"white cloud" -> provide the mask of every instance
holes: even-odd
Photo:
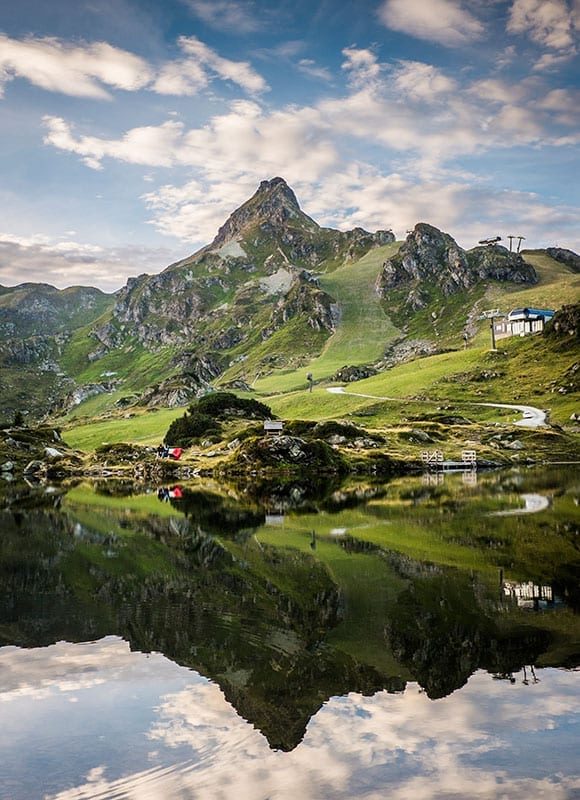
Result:
[[[46,143],[77,155],[91,168],[100,169],[108,158],[151,167],[190,168],[182,187],[168,184],[142,197],[152,216],[150,221],[162,233],[202,245],[210,241],[227,215],[253,192],[260,180],[282,174],[308,204],[306,211],[327,224],[392,227],[403,230],[421,219],[445,227],[455,235],[469,239],[476,230],[499,222],[492,210],[498,191],[480,192],[485,179],[455,168],[456,159],[516,146],[559,147],[575,145],[577,136],[569,131],[573,114],[564,107],[575,98],[563,90],[546,91],[545,82],[534,76],[515,83],[490,77],[469,83],[430,64],[414,61],[380,62],[372,48],[345,47],[343,68],[349,79],[349,89],[340,97],[326,97],[313,106],[292,106],[270,111],[252,100],[237,100],[202,126],[190,128],[173,119],[160,125],[129,129],[118,137],[106,138],[77,133],[67,121],[57,117],[46,118]],[[571,242],[568,210],[531,196],[525,201],[513,191],[509,196],[527,210],[554,208],[552,239]],[[376,154],[375,164],[385,165],[379,169],[352,155],[362,148]],[[205,59],[207,47],[195,39],[187,40],[192,52]],[[545,219],[537,228],[538,238],[550,235]],[[475,196],[480,204],[479,217],[471,201]],[[326,206],[319,200],[326,194]]]
[[[458,0],[399,0],[384,0],[378,12],[380,21],[387,27],[393,30],[402,32],[414,37],[431,41],[450,47],[466,45],[482,37],[485,30],[484,25]]]
[[[350,163],[312,183],[304,178],[292,183],[302,207],[320,224],[345,230],[358,226],[371,230],[390,227],[401,236],[419,221],[429,222],[453,235],[463,246],[472,247],[489,229],[505,232],[511,227],[527,231],[530,246],[538,247],[559,244],[576,250],[580,244],[577,228],[578,208],[547,204],[534,194],[499,190],[482,182],[474,184],[470,175],[465,181],[443,174],[426,180],[408,172],[384,174],[368,165]],[[153,213],[153,223],[161,232],[201,246],[209,242],[228,215],[255,190],[258,178],[248,172],[231,179],[213,177],[211,181],[191,181],[181,186],[165,186],[144,196],[147,206]]]
[[[155,93],[167,95],[194,95],[209,85],[209,78],[203,65],[199,61],[192,59],[182,59],[169,62],[162,66],[153,86]]]
[[[47,283],[61,289],[73,285],[94,286],[108,292],[116,291],[124,285],[129,274],[140,274],[144,272],[157,272],[184,255],[182,249],[176,250],[168,248],[149,248],[141,246],[127,245],[107,248],[89,243],[78,242],[67,239],[55,239],[43,236],[21,237],[8,233],[0,233],[0,284],[11,286],[18,285],[26,275],[26,281]]]
[[[170,166],[175,163],[175,154],[183,133],[183,123],[176,121],[168,121],[158,126],[148,126],[130,129],[120,140],[107,140],[98,137],[82,135],[75,138],[71,126],[60,117],[44,116],[43,122],[47,130],[44,140],[45,144],[49,144],[59,149],[79,154],[86,165],[94,169],[102,169],[102,158],[108,157],[129,163],[153,166]]]
[[[257,94],[267,90],[268,86],[263,77],[247,62],[232,61],[221,56],[214,50],[194,36],[179,38],[178,43],[186,58],[168,63],[163,67],[153,87],[160,94],[195,94],[209,83],[208,71],[227,81],[233,82],[250,94]]]
[[[146,86],[151,81],[152,71],[146,61],[132,53],[114,47],[104,42],[89,44],[73,45],[54,38],[28,38],[21,41],[0,34],[0,85],[14,78],[25,78],[35,85],[49,91],[60,92],[71,96],[107,99],[111,97],[105,87],[134,91]]]
[[[549,72],[557,70],[561,65],[566,63],[574,57],[574,52],[573,52],[563,54],[545,53],[535,62],[532,69],[536,72]]]
[[[551,90],[543,97],[539,98],[536,102],[537,108],[550,113],[554,116],[557,121],[564,125],[573,126],[577,126],[580,120],[580,91],[576,90],[559,88]]]
[[[348,73],[351,84],[356,87],[372,85],[379,79],[382,69],[377,57],[376,53],[369,49],[353,47],[344,48],[342,52],[346,59],[341,68]]]
[[[266,91],[269,87],[263,77],[247,62],[228,60],[195,37],[179,37],[178,44],[185,56],[154,67],[135,54],[115,48],[104,42],[76,45],[52,38],[28,38],[21,41],[0,34],[0,97],[5,83],[15,78],[23,78],[44,89],[73,96],[97,99],[112,99],[108,88],[130,91],[149,89],[161,94],[176,95],[193,95],[206,88],[214,77],[236,84],[245,92],[256,94]]]
[[[112,158],[130,163],[158,166],[188,165],[202,169],[209,175],[221,176],[226,172],[232,176],[247,173],[260,177],[284,172],[290,180],[299,179],[306,173],[314,180],[337,163],[337,151],[329,135],[328,127],[316,109],[304,107],[266,113],[255,103],[247,101],[235,101],[227,113],[212,118],[207,125],[185,132],[182,122],[168,121],[161,125],[130,129],[120,139],[106,139],[85,135],[75,136],[72,127],[60,117],[46,117],[44,121],[48,131],[44,141],[62,150],[78,154],[89,167],[99,169],[104,158]]]
[[[392,78],[394,87],[408,99],[430,102],[440,100],[440,95],[455,91],[457,87],[456,81],[450,78],[439,69],[432,65],[420,62],[401,60],[393,71]]]
[[[317,64],[313,59],[301,59],[298,63],[297,67],[299,71],[308,76],[322,81],[331,82],[333,78],[332,74],[329,69]]]
[[[23,649],[12,646],[0,648],[0,703],[9,704],[25,697],[43,701],[55,694],[76,692],[86,690],[118,680],[126,680],[132,675],[134,681],[154,667],[143,660],[143,655],[132,653],[129,644],[118,637],[108,636],[98,641],[76,644],[62,641],[44,648]],[[152,654],[158,666],[163,662],[170,664],[162,655]],[[3,714],[8,712],[3,708]]]
[[[568,50],[574,48],[577,38],[575,31],[575,19],[578,13],[578,6],[572,7],[564,0],[514,0],[510,12],[510,16],[507,27],[508,32],[516,34],[528,34],[533,41],[542,46],[557,50]]]
[[[236,0],[186,0],[187,4],[192,10],[199,17],[207,24],[219,30],[224,30],[236,33],[246,34],[258,31],[262,26],[253,6],[252,2]]]
[[[145,194],[143,198],[146,205],[154,214],[152,223],[161,233],[201,245],[209,243],[214,237],[218,229],[232,212],[254,192],[256,187],[256,179],[245,175],[233,180],[226,178],[209,184],[196,180],[189,181],[180,187],[168,185],[162,186],[159,190]]]
[[[469,92],[479,99],[494,103],[505,104],[509,104],[519,102],[525,98],[529,93],[528,87],[524,81],[514,84],[503,80],[492,78],[487,78],[474,82],[469,88]]]

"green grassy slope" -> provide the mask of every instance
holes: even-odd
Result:
[[[491,301],[496,300],[499,307],[503,310],[508,311],[516,307],[530,307],[551,308],[556,310],[566,303],[578,302],[580,298],[580,274],[573,272],[570,268],[548,256],[545,252],[529,250],[523,253],[525,260],[534,266],[538,275],[538,282],[535,286],[525,287],[509,284],[504,285],[495,283],[489,289],[487,295]]]
[[[306,384],[306,374],[312,372],[315,380],[332,376],[342,366],[372,363],[381,357],[388,343],[397,335],[398,331],[385,314],[375,290],[375,283],[384,260],[399,249],[401,243],[394,243],[379,248],[373,249],[357,262],[346,264],[331,273],[321,276],[321,287],[339,303],[341,318],[337,330],[328,340],[320,355],[301,368],[291,371],[278,371],[257,381],[255,385],[259,392],[281,392],[290,391]]]
[[[507,340],[499,353],[492,353],[484,348],[473,348],[441,354],[406,363],[366,380],[348,385],[347,391],[371,396],[335,395],[318,386],[311,394],[305,389],[269,396],[263,393],[261,397],[280,418],[320,420],[360,416],[360,422],[373,427],[398,423],[403,419],[432,414],[440,404],[450,405],[473,421],[496,419],[511,421],[515,414],[466,404],[488,401],[528,404],[550,409],[552,422],[565,423],[576,405],[575,394],[564,395],[553,389],[552,380],[561,378],[578,357],[575,351],[558,351],[551,348],[542,337],[536,337]],[[166,409],[155,412],[147,411],[130,418],[116,418],[76,424],[64,431],[64,437],[70,445],[89,451],[103,443],[127,441],[144,444],[154,444],[161,441],[171,421],[183,413],[183,409]],[[484,381],[476,379],[481,369],[493,372],[498,376]],[[375,399],[384,397],[394,398],[386,402]]]

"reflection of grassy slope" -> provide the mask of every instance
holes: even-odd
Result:
[[[370,363],[379,359],[389,341],[397,334],[397,330],[383,312],[379,298],[375,291],[375,283],[382,264],[389,255],[398,250],[400,242],[373,249],[357,262],[348,264],[328,274],[321,277],[321,287],[339,303],[341,314],[340,322],[336,331],[327,342],[321,354],[301,369],[290,371],[280,371],[258,381],[255,387],[262,392],[275,392],[288,391],[306,384],[306,374],[311,371],[316,379],[329,377],[342,366]]]
[[[499,602],[499,569],[503,569],[504,579],[551,584],[570,581],[580,566],[580,559],[569,524],[575,515],[571,494],[554,495],[551,512],[509,518],[490,516],[489,512],[521,506],[520,494],[485,490],[474,500],[471,489],[459,483],[442,487],[424,487],[417,479],[405,479],[393,484],[387,498],[370,502],[366,507],[330,515],[288,515],[282,528],[262,528],[258,533],[259,541],[285,548],[290,546],[308,553],[313,529],[317,535],[315,556],[326,564],[346,598],[346,618],[328,637],[328,642],[390,674],[404,675],[385,643],[383,627],[386,619],[397,617],[397,597],[408,584],[376,553],[347,552],[341,547],[339,538],[331,533],[333,529],[346,529],[346,535],[362,543],[367,542],[388,553],[398,553],[417,562],[458,570],[457,576],[475,576],[487,586],[488,602]],[[507,636],[523,625],[550,633],[553,643],[541,660],[544,665],[561,663],[579,650],[580,618],[565,610],[545,615],[525,614],[511,605],[496,620]]]
[[[123,496],[124,497],[98,494],[90,487],[84,485],[80,485],[71,489],[64,498],[64,507],[78,510],[79,507],[87,509],[92,508],[103,513],[109,511],[113,513],[124,512],[130,513],[134,516],[154,514],[161,517],[179,517],[183,516],[181,512],[171,505],[167,503],[160,502],[155,494]],[[130,534],[130,530],[124,533]]]
[[[346,606],[344,620],[327,637],[327,641],[360,661],[375,667],[385,674],[391,676],[408,677],[390,652],[384,639],[384,621],[392,610],[398,594],[406,584],[393,571],[385,561],[373,554],[361,553],[350,553],[343,549],[330,534],[330,529],[336,524],[341,524],[353,515],[360,519],[356,512],[342,512],[338,518],[315,515],[292,517],[290,523],[282,529],[264,527],[258,531],[257,537],[260,542],[283,548],[293,548],[312,555],[327,566],[333,579],[344,594]],[[310,546],[312,529],[318,534],[314,553]]]

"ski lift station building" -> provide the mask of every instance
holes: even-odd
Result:
[[[550,309],[524,308],[519,308],[511,311],[507,316],[494,319],[494,330],[496,339],[506,338],[513,336],[525,336],[530,334],[539,333],[543,331],[547,322],[554,316],[555,311]]]

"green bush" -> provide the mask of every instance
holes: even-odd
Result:
[[[266,419],[274,417],[268,406],[255,400],[240,398],[231,393],[223,392],[216,392],[203,397],[191,405],[183,417],[176,419],[170,426],[165,436],[165,442],[170,446],[189,447],[195,440],[206,439],[218,441],[222,431],[220,421],[233,417],[238,417],[248,419]]]
[[[216,392],[203,396],[189,407],[189,412],[194,415],[199,413],[211,416],[215,419],[224,419],[229,417],[236,416],[252,419],[266,419],[274,417],[270,408],[257,400],[241,398],[232,393],[224,392]]]
[[[199,413],[190,413],[186,412],[181,418],[178,418],[172,422],[165,436],[165,442],[170,446],[189,447],[194,440],[217,435],[221,433],[221,427],[218,422],[207,414]]]

